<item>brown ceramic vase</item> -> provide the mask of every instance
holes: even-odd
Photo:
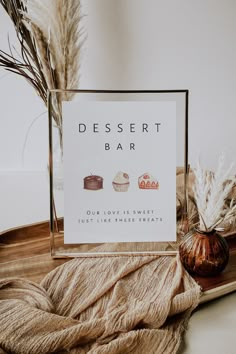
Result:
[[[179,246],[179,250],[180,258],[185,268],[189,273],[194,274],[205,277],[214,276],[218,274],[223,271],[227,264],[229,259],[229,248],[227,243],[225,239],[214,230],[210,232],[202,232],[196,229],[194,229],[187,233],[184,237],[181,242]]]

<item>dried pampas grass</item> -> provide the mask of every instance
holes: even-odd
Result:
[[[27,20],[34,37],[37,38],[36,43],[37,48],[40,58],[45,58],[42,61],[42,66],[49,88],[66,89],[77,88],[79,84],[79,59],[82,33],[79,27],[81,16],[80,0],[56,0],[52,1],[44,0],[26,0],[27,10],[23,12],[23,16]]]
[[[0,50],[0,65],[7,70],[24,77],[34,87],[46,105],[47,103],[47,93],[48,89],[65,89],[78,88],[79,82],[79,63],[82,40],[81,21],[81,13],[80,0],[0,0],[0,3],[6,11],[14,24],[16,32],[21,48],[21,56],[14,55],[11,49],[9,54]],[[53,109],[54,109],[53,115],[55,122],[61,131],[62,125],[61,105],[63,100],[68,100],[72,98],[71,95],[62,95],[58,94],[54,103]]]
[[[199,162],[194,170],[195,180],[193,189],[195,202],[198,210],[199,218],[199,229],[202,231],[210,231],[217,228],[216,227],[230,219],[236,219],[236,208],[233,201],[227,208],[226,204],[226,200],[231,192],[233,187],[236,182],[236,177],[231,175],[234,165],[232,164],[229,168],[225,169],[224,165],[224,155],[222,154],[219,159],[218,167],[215,173],[210,172],[205,170],[201,167]]]
[[[47,84],[43,73],[39,56],[38,58],[35,42],[35,40],[25,24],[23,20],[23,16],[22,12],[28,11],[22,0],[0,0],[0,3],[7,13],[12,21],[15,28],[17,37],[19,42],[21,51],[19,56],[15,51],[9,44],[9,53],[0,50],[0,66],[13,73],[24,77],[34,88],[39,96],[41,97],[45,104],[47,104]]]
[[[232,199],[229,206],[225,208],[222,218],[222,222],[221,220],[222,226],[220,223],[219,227],[220,225],[222,229],[222,231],[228,232],[233,231],[235,232],[236,228],[236,201],[233,199]]]

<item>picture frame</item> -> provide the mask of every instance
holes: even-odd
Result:
[[[69,102],[76,101],[80,102],[89,101],[95,102],[100,101],[119,102],[123,101],[130,102],[175,102],[176,108],[176,168],[181,169],[183,176],[183,198],[181,206],[181,222],[187,218],[188,202],[187,190],[188,180],[188,132],[189,90],[185,89],[177,90],[85,90],[81,89],[73,90],[55,90],[48,91],[48,112],[49,134],[49,164],[48,168],[49,172],[50,208],[50,249],[52,258],[79,257],[88,257],[121,256],[175,255],[178,251],[178,241],[156,242],[113,242],[75,243],[64,243],[64,214],[63,159],[63,106]],[[61,116],[61,124],[55,124],[55,112],[60,112]],[[60,145],[62,151],[58,152]]]

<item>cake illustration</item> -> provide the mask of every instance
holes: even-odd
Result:
[[[129,175],[126,173],[120,171],[120,172],[117,173],[112,183],[113,187],[116,192],[127,192],[130,184],[129,179]]]
[[[95,175],[91,175],[84,178],[84,189],[89,190],[95,191],[98,190],[103,189],[103,178],[99,176]]]
[[[138,181],[139,189],[156,190],[160,189],[159,188],[159,184],[156,178],[155,178],[151,175],[148,173],[146,173],[144,174],[138,178]]]

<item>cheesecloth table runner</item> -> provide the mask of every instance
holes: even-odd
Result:
[[[0,349],[0,353],[24,353],[35,354],[55,352],[66,353],[93,353],[121,354],[132,353],[149,354],[176,353],[179,347],[182,335],[185,329],[192,311],[198,305],[200,297],[200,288],[183,268],[178,257],[164,256],[151,256],[139,257],[115,257],[74,259],[57,268],[47,275],[40,285],[23,279],[4,279],[0,281]]]

